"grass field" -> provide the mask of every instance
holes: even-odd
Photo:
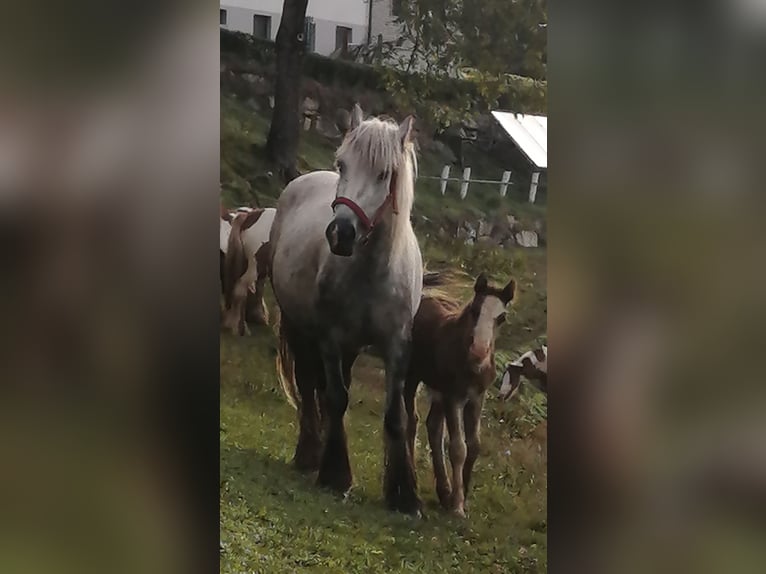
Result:
[[[334,573],[417,572],[546,572],[546,433],[547,405],[544,397],[524,387],[517,400],[503,404],[495,399],[497,387],[490,389],[482,421],[482,454],[477,463],[465,519],[454,518],[437,507],[424,428],[420,428],[417,464],[420,494],[425,504],[426,518],[417,520],[386,511],[382,498],[382,364],[376,359],[362,355],[355,365],[347,423],[354,486],[345,500],[315,487],[313,477],[299,474],[290,464],[297,436],[296,414],[283,397],[275,376],[275,337],[272,328],[256,328],[250,337],[221,336],[221,571],[225,573],[277,573],[300,572]],[[441,289],[464,300],[470,294],[474,275],[484,269],[499,283],[514,275],[519,293],[497,343],[500,364],[545,338],[547,307],[545,249],[490,250],[467,247],[433,236],[427,227],[417,228],[427,268],[441,271],[447,282]],[[222,178],[225,202],[231,205],[247,201],[245,181],[253,175],[269,169],[252,150],[263,144],[269,121],[246,111],[238,102],[222,95]],[[520,217],[542,217],[545,210],[506,198],[501,206],[494,197],[477,193],[466,202],[442,197],[432,182],[418,183],[415,213],[435,220],[443,210],[506,210]],[[331,166],[334,147],[312,133],[302,141],[301,166],[304,170]],[[256,188],[261,205],[274,204],[279,188],[264,178]],[[419,401],[420,419],[425,420],[426,405]]]

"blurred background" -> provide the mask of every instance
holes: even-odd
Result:
[[[218,396],[215,222],[219,156],[218,34],[215,5],[209,2],[72,2],[19,3],[3,7],[0,58],[0,225],[3,264],[0,285],[2,397],[0,401],[0,572],[209,572],[217,569]]]
[[[549,480],[549,556],[551,572],[763,572],[766,567],[766,416],[766,389],[762,370],[766,228],[763,224],[762,160],[763,150],[763,57],[766,3],[746,0],[730,2],[612,4],[554,1],[550,7],[549,60],[552,167],[549,176],[550,259],[549,270],[551,362]]]

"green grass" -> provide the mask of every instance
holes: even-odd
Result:
[[[547,402],[543,396],[525,387],[511,404],[495,400],[497,387],[490,389],[482,420],[482,453],[476,467],[466,520],[453,517],[437,507],[425,431],[421,424],[417,462],[420,495],[425,503],[426,519],[416,520],[385,510],[382,498],[382,407],[384,399],[382,364],[376,359],[362,355],[355,365],[347,423],[354,487],[345,500],[315,487],[313,476],[300,475],[290,464],[297,437],[296,413],[285,400],[275,378],[275,336],[271,328],[255,328],[251,337],[237,338],[221,335],[221,572],[275,573],[292,572],[343,573],[412,572],[546,572]],[[441,197],[437,182],[421,179],[417,184],[415,211],[417,230],[427,269],[442,272],[446,282],[440,289],[464,301],[470,296],[475,275],[485,270],[496,284],[504,284],[511,275],[517,280],[517,296],[497,343],[497,367],[545,339],[547,311],[546,252],[543,248],[506,250],[467,246],[438,234],[445,217],[466,214],[485,217],[511,213],[528,223],[545,216],[545,208],[498,196],[496,188],[475,186],[463,202],[454,188]],[[256,200],[263,206],[274,205],[282,187],[262,157],[269,120],[222,93],[221,181],[224,204],[234,206]],[[335,146],[318,135],[302,133],[299,166],[303,171],[331,167]],[[501,167],[481,163],[483,158],[471,158],[476,177],[494,177]],[[437,174],[444,162],[441,157],[421,156],[421,173]],[[421,420],[425,420],[426,406],[421,396],[419,403]]]
[[[426,505],[426,519],[416,520],[385,510],[382,501],[382,375],[377,360],[362,356],[356,365],[347,425],[355,486],[345,501],[314,486],[313,477],[301,475],[290,465],[297,433],[295,412],[281,395],[274,372],[274,335],[267,327],[246,338],[222,337],[221,349],[221,572],[281,572],[451,572],[459,568],[461,572],[544,572],[546,567],[546,464],[545,443],[529,434],[537,421],[513,415],[521,404],[508,405],[489,399],[482,428],[484,454],[477,463],[474,487],[469,498],[468,519],[454,518],[437,508],[423,428],[419,434],[418,469],[421,495]]]

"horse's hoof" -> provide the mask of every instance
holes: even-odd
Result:
[[[336,493],[342,495],[346,494],[351,489],[352,483],[352,478],[350,475],[346,475],[335,473],[323,473],[321,469],[320,470],[317,479],[317,485],[324,488],[327,488]]]
[[[320,465],[319,450],[320,446],[315,447],[301,448],[297,448],[293,459],[293,463],[298,471],[304,474],[308,474],[317,471]]]
[[[457,507],[452,509],[452,513],[456,516],[460,518],[466,518],[466,514],[465,509],[461,506],[462,507]]]
[[[296,459],[294,461],[294,465],[296,469],[299,472],[303,474],[309,474],[318,470],[318,464],[311,461],[303,461]]]

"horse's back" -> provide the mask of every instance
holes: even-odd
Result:
[[[253,220],[251,224],[246,220],[243,225],[242,238],[246,253],[248,258],[252,258],[257,252],[263,244],[269,241],[270,232],[278,210],[274,208],[266,208],[256,212],[257,218],[253,216]],[[246,217],[250,217],[249,213]]]
[[[412,335],[413,352],[412,356],[413,364],[419,371],[430,370],[436,354],[441,345],[443,338],[448,334],[444,328],[447,322],[459,312],[460,308],[459,303],[442,296],[430,294],[426,294],[422,298],[413,322]]]

